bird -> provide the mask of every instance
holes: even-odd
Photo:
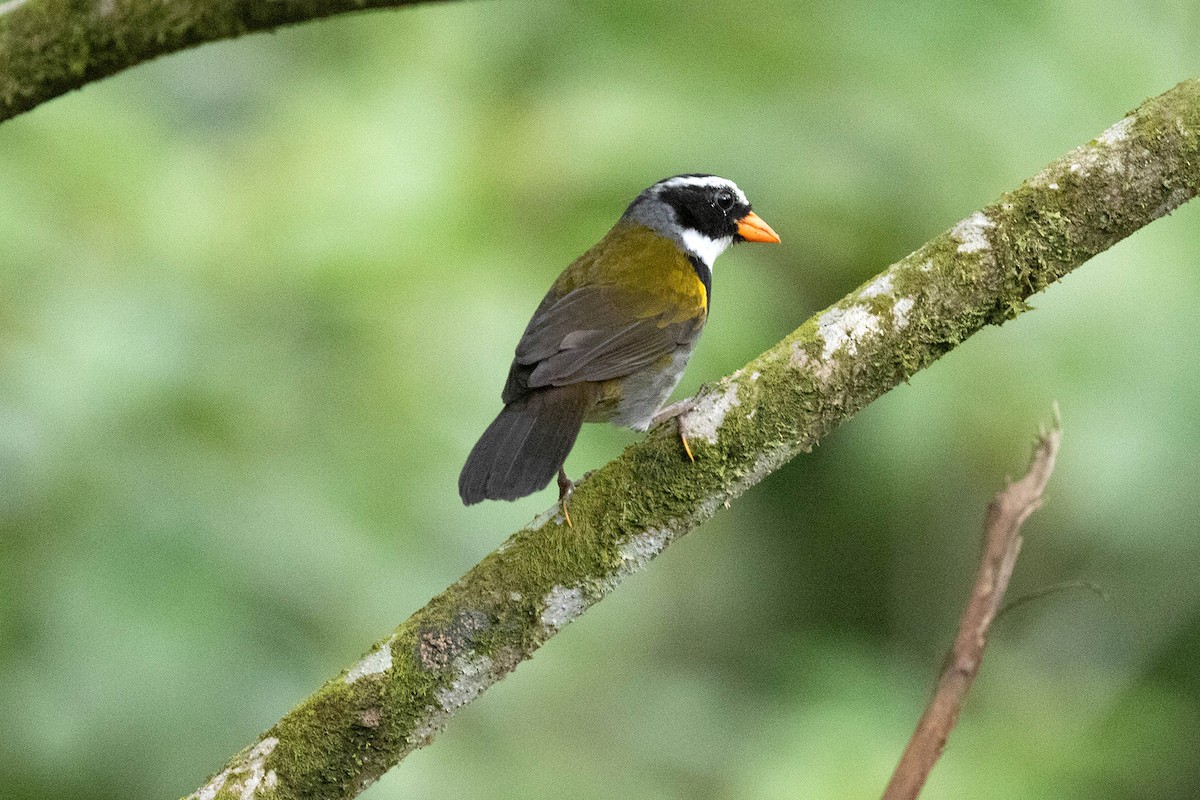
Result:
[[[458,489],[463,504],[471,505],[486,499],[516,500],[546,487],[557,474],[560,502],[567,525],[572,526],[567,500],[574,486],[562,468],[584,422],[609,422],[638,431],[647,430],[678,383],[710,313],[714,261],[735,242],[779,243],[779,235],[753,211],[743,191],[731,180],[705,173],[688,173],[662,179],[638,194],[612,228],[560,274],[536,309],[516,347],[501,397],[504,407],[473,447],[459,476]],[[693,455],[681,428],[681,440],[689,459]]]

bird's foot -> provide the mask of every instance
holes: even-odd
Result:
[[[560,467],[558,474],[557,482],[559,491],[559,502],[566,522],[569,528],[573,528],[573,524],[569,512],[568,504],[569,498],[574,489],[574,484],[567,476],[564,469]]]
[[[651,427],[656,426],[673,418],[677,418],[693,409],[697,401],[696,397],[689,397],[668,406],[662,409],[652,418]]]
[[[652,420],[652,425],[656,426],[675,417],[677,421],[679,436],[684,450],[690,462],[696,461],[687,440],[685,424],[685,415],[695,407],[696,397],[690,397],[675,403],[659,411]]]

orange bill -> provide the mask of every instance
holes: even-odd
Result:
[[[738,235],[746,241],[755,242],[778,243],[782,240],[768,224],[754,213],[750,212],[738,222]]]

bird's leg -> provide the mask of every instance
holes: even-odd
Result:
[[[564,468],[560,466],[558,473],[557,483],[559,491],[559,500],[563,513],[566,522],[569,527],[573,528],[573,524],[568,509],[568,500],[574,488],[574,484],[568,477],[565,472]]]
[[[675,418],[690,411],[695,405],[696,401],[696,397],[689,397],[668,406],[659,410],[652,419],[651,423],[651,427],[656,426],[670,419]]]
[[[684,416],[695,407],[696,397],[690,397],[675,403],[659,411],[652,420],[652,425],[655,426],[672,418],[677,420],[679,436],[685,452],[691,462],[696,461],[689,445],[685,431]]]

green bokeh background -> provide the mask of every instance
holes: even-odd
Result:
[[[716,265],[713,316],[680,393],[735,369],[856,285],[1177,81],[1200,74],[1200,10],[1195,3],[763,3],[613,3],[588,8],[547,2],[457,3],[342,18],[178,54],[74,93],[0,126],[0,798],[173,798],[195,789],[232,754],[555,499],[551,490],[517,503],[461,507],[454,481],[468,449],[494,413],[514,343],[546,286],[651,181],[681,171],[711,171],[736,179],[784,240],[782,247],[736,247]],[[1024,467],[1036,428],[1060,402],[1066,441],[1046,508],[1031,521],[1013,596],[1067,581],[1093,581],[1109,596],[1069,589],[1025,605],[1004,618],[959,728],[923,797],[1032,800],[1193,798],[1200,794],[1200,394],[1200,205],[1194,203],[1143,230],[1034,300],[1037,311],[981,334],[876,404],[664,555],[457,717],[445,733],[366,792],[365,798],[858,798],[878,796],[926,699],[970,583],[984,508],[992,492]],[[636,436],[589,425],[567,464],[573,475],[603,464]]]

